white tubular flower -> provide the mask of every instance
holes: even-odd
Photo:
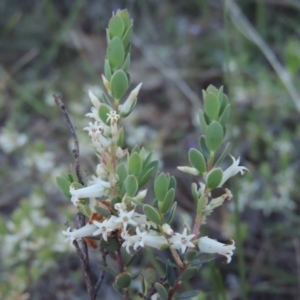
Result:
[[[121,147],[118,147],[116,151],[116,154],[117,158],[121,159],[121,158],[125,157],[128,152],[126,148],[124,151]]]
[[[157,225],[153,222],[148,219],[144,214],[140,214],[136,212],[135,211],[132,217],[132,218],[137,224],[137,226],[143,229],[149,229],[150,227],[157,228]]]
[[[105,189],[109,188],[110,187],[110,183],[102,180],[98,178],[94,177],[93,184],[90,186],[79,189],[76,189],[76,184],[72,184],[70,187],[70,191],[71,195],[72,195],[71,200],[75,207],[76,206],[78,205],[79,199],[94,197],[94,198],[101,197],[104,195]]]
[[[178,166],[177,169],[183,172],[194,175],[199,175],[200,173],[199,174],[198,170],[193,167],[183,166]]]
[[[125,247],[127,252],[130,254],[130,247],[134,247],[137,243],[137,245],[140,243],[139,238],[137,235],[129,235],[127,231],[125,232],[123,231],[121,235],[121,236],[124,240],[123,244],[122,242],[122,247]]]
[[[80,238],[91,236],[92,234],[97,228],[94,224],[90,224],[88,222],[85,226],[79,229],[72,231],[70,226],[66,231],[62,231],[63,234],[67,237],[66,240],[66,241],[70,241],[71,246],[75,240],[82,239]]]
[[[218,187],[220,187],[230,178],[234,176],[238,173],[240,173],[243,175],[245,171],[249,171],[246,167],[242,166],[239,166],[240,161],[240,157],[237,158],[239,159],[235,159],[232,155],[231,157],[233,161],[232,165],[229,167],[224,171],[223,172],[223,177],[221,182]]]
[[[149,246],[154,248],[159,249],[164,245],[168,245],[168,243],[165,237],[161,235],[159,235],[156,231],[150,230],[148,230],[146,235],[143,236],[143,242],[145,246]]]
[[[174,233],[173,229],[171,228],[169,224],[166,223],[162,225],[162,228],[163,232],[169,235],[173,235]]]
[[[113,221],[117,218],[115,216],[111,216],[109,219],[102,221],[104,222],[93,221],[93,224],[97,226],[97,230],[93,232],[93,234],[94,236],[99,235],[101,234],[103,239],[106,241],[107,241],[107,237],[108,233],[113,231],[118,228],[119,224],[118,224]]]
[[[201,252],[206,253],[218,253],[218,254],[226,256],[227,260],[227,263],[230,263],[232,258],[233,252],[234,249],[235,251],[235,244],[233,240],[232,241],[233,245],[227,245],[219,242],[215,240],[211,239],[206,236],[199,239],[198,244],[198,246]]]
[[[108,113],[107,112],[108,119],[107,117],[107,121],[110,121],[112,123],[116,123],[120,117],[117,113],[116,111],[112,110]]]
[[[89,90],[89,96],[92,103],[94,107],[98,110],[101,104],[101,103],[97,97],[93,94],[91,90]]]
[[[171,244],[171,248],[176,249],[181,249],[181,252],[184,253],[188,247],[194,248],[195,246],[191,241],[195,234],[187,235],[187,228],[185,227],[182,234],[178,233],[175,233],[169,240]]]
[[[132,198],[135,200],[141,202],[143,201],[147,194],[147,189],[141,191],[139,191],[138,194],[134,197]]]
[[[142,83],[141,83],[133,90],[132,90],[130,94],[126,100],[123,104],[119,106],[119,109],[120,115],[126,115],[131,111],[137,100],[137,97],[140,89],[142,85]]]
[[[115,210],[116,208],[119,212],[119,215],[113,222],[124,225],[123,226],[123,229],[126,230],[128,224],[130,224],[136,226],[137,224],[137,222],[132,218],[134,213],[134,209],[130,211],[129,212],[125,210],[120,206],[115,205]]]
[[[91,110],[91,112],[86,114],[85,116],[89,118],[91,118],[95,120],[95,121],[102,122],[98,114],[98,110],[94,107],[92,107]]]

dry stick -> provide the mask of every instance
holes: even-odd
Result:
[[[96,298],[95,292],[92,284],[91,273],[89,263],[86,261],[84,256],[76,240],[75,239],[73,243],[75,247],[81,263],[82,267],[84,271],[85,279],[87,287],[87,289],[90,300],[95,300]]]
[[[124,272],[124,267],[121,254],[120,249],[117,251],[116,252],[116,258],[118,266],[120,273]],[[130,300],[129,296],[128,289],[124,289],[124,299],[126,300]]]
[[[105,272],[103,270],[99,278],[94,287],[95,297],[96,297],[99,290],[104,280],[105,276]],[[102,254],[102,258],[103,264],[106,268],[107,266],[106,256],[108,255],[108,253],[106,250],[102,249],[101,250]]]
[[[72,152],[74,157],[76,174],[78,180],[80,184],[84,185],[83,179],[82,179],[80,170],[79,151],[79,144],[77,136],[74,125],[72,123],[66,108],[60,96],[58,95],[53,95],[56,103],[60,108],[66,121],[69,128],[72,136],[74,140],[74,149]],[[94,289],[92,286],[92,282],[89,263],[88,251],[86,242],[82,239],[82,248],[81,250],[76,240],[74,243],[75,247],[85,273],[85,279],[87,286],[88,293],[91,300],[95,299]],[[85,216],[78,212],[77,217],[78,223],[80,227],[85,226]]]

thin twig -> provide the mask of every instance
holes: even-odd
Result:
[[[60,96],[58,95],[53,95],[54,98],[56,103],[60,108],[66,121],[69,128],[72,136],[74,140],[74,148],[73,153],[75,164],[76,175],[78,179],[78,182],[82,185],[84,185],[83,179],[82,179],[80,170],[79,153],[79,144],[75,128],[70,118],[66,108]]]
[[[120,273],[124,272],[124,267],[122,258],[120,248],[116,253],[116,258],[119,270]],[[128,289],[124,289],[124,298],[125,300],[129,300],[130,298],[129,299],[129,294]]]
[[[292,81],[289,74],[286,70],[280,63],[271,49],[243,14],[238,5],[232,0],[225,0],[225,3],[228,8],[228,12],[231,19],[234,24],[239,31],[247,38],[258,46],[265,56],[286,88],[291,97],[300,113],[300,96]]]
[[[102,272],[94,287],[95,296],[97,296],[97,294],[104,280],[105,276],[105,272],[103,270]],[[106,257],[108,254],[107,250],[101,249],[102,255],[102,261],[104,266],[107,267],[107,264]]]
[[[56,103],[60,108],[66,121],[69,128],[72,136],[74,140],[74,150],[72,151],[74,159],[75,165],[76,174],[79,184],[85,185],[82,178],[80,169],[79,150],[79,144],[75,128],[72,122],[65,106],[60,96],[58,95],[53,95]],[[76,240],[73,244],[75,247],[84,271],[88,294],[90,298],[90,300],[94,300],[96,296],[94,289],[92,285],[91,275],[89,263],[89,259],[88,250],[86,242],[82,239],[82,248],[80,248]],[[85,217],[80,211],[77,215],[77,220],[79,227],[85,226]]]
[[[87,289],[90,300],[94,300],[96,296],[94,290],[92,283],[90,268],[88,261],[86,261],[84,256],[79,246],[77,241],[75,240],[73,243],[75,247],[84,272]]]

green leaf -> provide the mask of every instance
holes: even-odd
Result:
[[[200,109],[199,112],[200,125],[201,129],[205,132],[208,126],[208,124],[206,122],[203,111]]]
[[[126,192],[129,197],[134,197],[138,189],[138,183],[137,178],[133,175],[128,175],[124,183]]]
[[[110,36],[110,38],[117,37],[122,38],[123,34],[125,28],[123,20],[118,16],[114,16],[109,20],[108,29]]]
[[[188,251],[185,255],[185,257],[186,261],[191,262],[197,255],[197,251],[193,250]]]
[[[143,169],[148,166],[149,163],[151,162],[153,154],[153,151],[151,151],[151,153],[150,151],[145,159],[144,158],[143,165]]]
[[[103,239],[100,240],[100,247],[104,248],[105,249],[109,252],[112,253],[119,250],[120,246],[120,244],[116,238],[114,238],[108,237],[108,240],[106,241]]]
[[[169,219],[167,223],[170,224],[171,224],[174,218],[176,213],[177,203],[178,202],[174,202],[170,210],[170,214]]]
[[[119,37],[115,37],[111,39],[108,45],[107,52],[107,58],[111,67],[115,68],[119,68],[123,64],[125,56],[125,51],[124,46],[120,38]],[[107,80],[110,80],[107,78],[106,76]]]
[[[196,296],[201,292],[197,290],[191,290],[186,292],[185,292],[175,296],[175,299],[190,299]]]
[[[123,96],[127,90],[129,85],[127,76],[123,70],[117,70],[113,75],[111,79],[111,91],[112,95],[115,99],[119,99],[123,97]]]
[[[131,277],[130,273],[127,272],[123,272],[117,276],[115,280],[115,284],[120,288],[126,288],[130,286],[131,282]]]
[[[209,189],[213,189],[218,187],[222,180],[223,176],[223,172],[221,168],[214,168],[216,169],[212,169],[207,175],[207,185]]]
[[[194,148],[192,148],[191,150],[190,148],[188,155],[190,164],[199,171],[200,174],[206,173],[206,163],[204,157],[201,152]]]
[[[107,105],[108,107],[112,107],[112,105],[110,101],[106,95],[104,94],[106,93],[102,93],[99,100],[102,102],[100,103],[103,103]]]
[[[161,298],[163,299],[161,300],[168,300],[168,293],[164,286],[161,284],[157,282],[156,281],[155,286],[156,290]]]
[[[128,72],[129,67],[130,63],[130,53],[128,53],[124,62],[122,68],[125,73]]]
[[[171,178],[167,175],[163,173],[161,173],[155,178],[154,185],[154,189],[155,195],[159,202],[162,202],[164,199],[168,191],[168,190],[170,179]]]
[[[101,206],[95,205],[94,208],[98,214],[99,214],[105,217],[105,218],[109,218],[111,215],[109,210],[108,209],[108,208]]]
[[[175,191],[176,189],[177,184],[176,180],[174,176],[172,176],[170,177],[169,190],[173,188]]]
[[[119,273],[107,267],[102,265],[98,265],[99,268],[105,272],[109,274],[110,274],[115,277],[115,276],[119,275],[117,274]]]
[[[172,187],[167,193],[162,203],[161,208],[160,210],[162,214],[164,214],[169,210],[172,205],[174,201],[175,195],[175,191]]]
[[[128,172],[126,168],[125,164],[120,164],[119,166],[118,164],[116,171],[119,178],[119,183],[121,186],[125,180],[128,174]]]
[[[125,29],[126,29],[132,24],[132,20],[131,20],[127,9],[122,9],[124,10],[118,10],[116,14],[118,16],[121,18],[124,24]]]
[[[223,141],[224,134],[223,129],[220,123],[216,121],[213,121],[208,127],[207,129],[205,138],[206,144],[209,150],[214,152],[219,149]]]
[[[221,103],[219,115],[222,115],[229,102],[227,95],[223,94],[221,101]]]
[[[219,120],[219,121],[222,126],[226,126],[227,123],[229,119],[230,115],[230,109],[231,105],[229,104],[228,104],[225,109]]]
[[[172,287],[173,287],[176,281],[174,269],[173,267],[167,264],[166,265],[166,273],[168,282],[171,288]]]
[[[99,108],[98,110],[98,114],[100,118],[104,123],[108,125],[109,124],[108,117],[109,112],[110,114],[111,108],[105,104],[101,103]]]
[[[202,135],[199,140],[199,143],[200,149],[204,155],[205,158],[209,158],[210,156],[210,151],[207,147],[206,145],[205,136]]]
[[[111,70],[110,65],[108,59],[105,59],[104,68],[104,74],[107,80],[110,81],[111,79]]]
[[[158,161],[154,161],[150,163],[144,168],[143,166],[143,170],[139,176],[139,187],[143,186],[149,179],[153,173],[157,170],[158,166]]]
[[[222,162],[229,152],[230,148],[230,143],[227,143],[227,144],[221,155],[218,159],[215,164],[215,167],[222,163]]]
[[[130,25],[124,34],[123,38],[122,36],[122,41],[125,48],[126,50],[126,48],[130,43],[130,41],[132,33],[133,26],[131,24],[131,27]],[[128,52],[130,51],[126,52],[126,53],[130,53]]]
[[[135,152],[128,158],[128,166],[129,174],[132,174],[138,177],[142,170],[142,159],[139,154]]]
[[[146,281],[150,286],[153,285],[156,280],[156,274],[153,268],[146,268],[146,269],[143,274]]]
[[[161,218],[157,210],[151,206],[146,204],[143,207],[143,211],[144,213],[150,221],[154,222],[156,225],[160,225],[161,223]]]
[[[216,120],[219,115],[220,105],[219,100],[217,96],[211,93],[209,93],[206,96],[205,100],[204,98],[204,110],[206,114],[210,119],[215,120]]]
[[[206,94],[210,93],[209,92],[215,95],[218,95],[219,90],[214,86],[213,85],[209,85],[207,89],[206,90]]]
[[[143,269],[140,270],[132,274],[131,277],[132,279],[136,279],[143,271]]]
[[[126,264],[126,267],[129,267],[135,260],[139,255],[141,252],[140,250],[143,248],[141,248],[132,255]]]
[[[154,168],[150,168],[148,171],[148,168],[145,174],[143,171],[139,177],[139,188],[140,188],[147,183],[153,173],[155,169]]]
[[[180,278],[180,280],[184,281],[188,281],[189,280],[197,274],[199,269],[196,267],[190,267],[186,269],[181,273]]]
[[[56,182],[58,186],[64,195],[69,198],[71,197],[71,195],[69,191],[70,189],[71,182],[66,179],[66,178],[62,176],[58,176],[56,179]]]

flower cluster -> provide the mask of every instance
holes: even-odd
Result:
[[[88,126],[84,128],[88,133],[91,139],[95,151],[99,156],[101,160],[96,169],[97,176],[93,176],[87,187],[83,187],[75,182],[70,185],[69,192],[71,196],[71,202],[78,208],[81,204],[88,206],[90,214],[89,222],[84,227],[74,230],[70,227],[62,233],[72,245],[75,240],[80,241],[82,238],[93,237],[97,239],[102,239],[107,242],[108,238],[117,236],[122,241],[122,245],[129,254],[132,248],[135,252],[139,247],[144,247],[148,246],[158,249],[170,248],[185,253],[188,248],[195,248],[196,246],[204,253],[217,253],[226,256],[228,264],[231,260],[234,248],[234,241],[232,245],[226,245],[206,237],[195,239],[195,233],[189,233],[187,227],[184,228],[182,233],[174,232],[167,222],[161,226],[150,220],[147,216],[136,211],[136,206],[133,201],[141,202],[146,196],[146,190],[138,192],[136,196],[130,198],[126,193],[123,197],[121,202],[114,204],[113,208],[107,208],[109,215],[105,217],[97,212],[97,207],[103,197],[110,199],[112,190],[117,187],[120,179],[118,175],[114,173],[114,168],[112,164],[113,149],[115,149],[115,157],[116,161],[126,155],[126,151],[117,146],[117,142],[121,131],[118,127],[118,122],[120,115],[114,110],[110,110],[107,114],[107,118],[105,123],[99,116],[100,101],[91,91],[89,94],[93,106],[90,112],[86,116],[94,120]],[[218,186],[221,186],[232,176],[239,172],[243,173],[246,168],[239,166],[239,159],[233,159],[233,165],[223,172],[222,180]],[[124,104],[120,106],[120,114],[127,114],[132,108],[136,101],[141,84],[131,92]],[[221,197],[213,199],[204,209],[204,215],[209,215],[215,207],[220,206],[227,199],[231,199],[231,194],[228,189]],[[180,170],[195,174],[199,173],[195,168],[183,167],[178,167]],[[205,194],[206,185],[200,182],[199,194]],[[209,174],[203,177],[206,180]]]

